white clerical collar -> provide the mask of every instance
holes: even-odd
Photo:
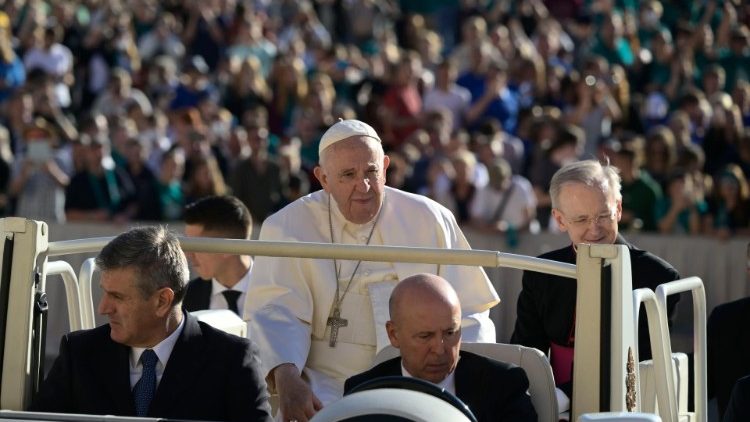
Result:
[[[354,223],[346,219],[333,196],[329,194],[331,211],[332,213],[332,219],[334,224],[339,226],[343,229],[345,228],[351,231],[356,232],[363,230],[367,228],[369,229],[372,223],[372,220],[366,223],[362,224]]]
[[[455,395],[456,394],[455,389],[455,370],[447,375],[445,379],[444,379],[439,383],[434,383],[439,387]],[[402,376],[412,378],[416,378],[409,373],[403,365],[403,359],[401,365]]]
[[[329,194],[332,219],[332,228],[336,238],[336,243],[340,243],[342,236],[342,232],[346,232],[349,235],[355,238],[361,238],[369,233],[373,228],[372,224],[375,224],[375,219],[369,221],[369,222],[361,224],[354,223],[346,219],[346,218],[340,210],[338,205],[333,196]]]
[[[183,313],[183,317],[177,328],[166,338],[150,349],[154,351],[163,367],[166,367],[166,365],[177,341],[184,327],[186,317]],[[140,363],[141,354],[148,348],[135,347],[131,347],[130,356],[130,362],[131,368],[136,368]]]
[[[223,291],[228,290],[234,290],[243,293],[247,291],[249,284],[249,280],[252,268],[252,261],[250,266],[246,272],[242,277],[237,284],[230,288],[228,288],[219,282],[214,278],[212,280],[212,296],[221,295]]]

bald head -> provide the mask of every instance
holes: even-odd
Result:
[[[403,313],[404,308],[408,309],[418,303],[426,303],[432,306],[446,306],[451,308],[456,307],[459,314],[461,313],[460,303],[456,293],[452,286],[443,278],[434,274],[420,273],[406,278],[396,285],[392,293],[389,302],[390,319],[396,322]]]
[[[392,345],[400,349],[403,367],[413,376],[438,384],[455,369],[458,359],[461,337],[461,310],[458,297],[451,285],[444,278],[430,274],[417,274],[401,281],[392,292],[389,304],[391,320],[386,323],[386,330]]]

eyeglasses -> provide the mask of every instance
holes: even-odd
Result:
[[[570,226],[579,228],[590,227],[592,223],[597,226],[612,223],[615,219],[616,214],[616,210],[612,209],[605,212],[595,216],[578,216],[572,219],[565,218]],[[563,216],[566,215],[560,211]]]

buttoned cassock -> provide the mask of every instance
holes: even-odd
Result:
[[[302,370],[315,395],[325,404],[341,397],[345,379],[369,368],[377,351],[388,343],[383,324],[388,318],[388,298],[397,281],[414,274],[426,272],[440,275],[452,284],[460,299],[463,311],[462,331],[464,341],[495,342],[495,330],[488,310],[499,302],[497,293],[481,267],[427,264],[362,262],[343,302],[341,316],[350,322],[340,330],[336,348],[328,345],[330,330],[326,325],[336,294],[336,274],[332,259],[279,258],[256,256],[245,306],[245,318],[248,322],[250,338],[259,345],[264,374],[281,364],[292,363]],[[370,244],[379,245],[458,249],[470,249],[469,245],[450,211],[431,199],[386,187],[383,205]],[[265,220],[260,233],[260,240],[330,243],[329,214],[329,195],[321,190],[299,199]],[[332,229],[336,242],[366,238],[373,223],[357,226],[347,221],[331,198]],[[338,279],[341,293],[345,290],[357,262],[338,260],[341,269]],[[362,306],[367,301],[371,307]]]

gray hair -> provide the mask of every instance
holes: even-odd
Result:
[[[144,298],[151,296],[154,292],[166,286],[174,291],[173,307],[181,303],[184,296],[189,275],[189,271],[186,257],[181,248],[177,236],[162,226],[135,228],[119,235],[107,244],[101,251],[96,259],[96,264],[103,272],[127,268],[135,270],[137,286]]]
[[[550,189],[550,193],[552,208],[558,208],[560,191],[565,184],[574,183],[580,183],[592,187],[599,188],[608,198],[614,195],[614,199],[621,200],[621,180],[618,169],[607,162],[603,164],[596,160],[584,160],[565,165],[555,173],[551,180]]]

